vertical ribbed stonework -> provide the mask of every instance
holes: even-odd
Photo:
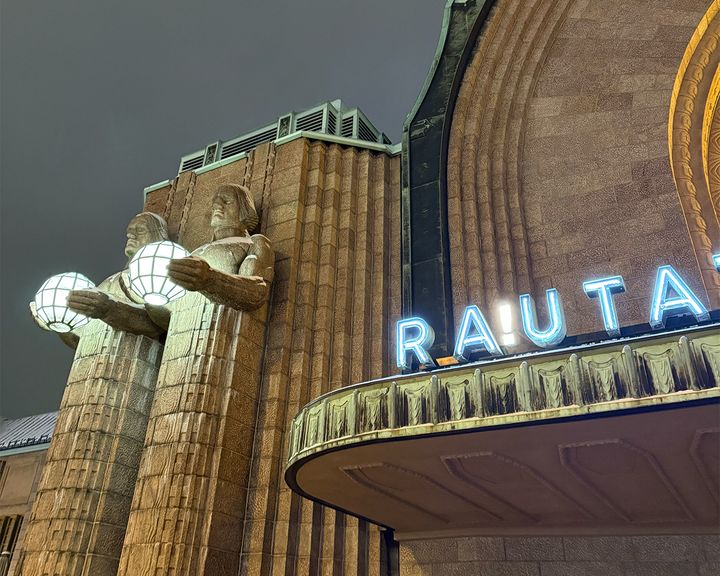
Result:
[[[287,443],[290,421],[304,404],[331,389],[392,373],[393,323],[400,314],[399,193],[399,158],[373,152],[302,140],[277,148],[271,185],[265,202],[262,233],[273,240],[276,251],[276,276],[268,328],[268,338],[243,541],[241,575],[372,575],[380,573],[381,538],[377,527],[308,501],[290,491],[282,477],[288,447]]]
[[[190,300],[183,304],[184,327],[171,326],[126,541],[121,575],[232,574],[239,561],[241,575],[303,575],[368,576],[380,574],[382,537],[377,527],[303,499],[290,491],[283,479],[291,420],[303,405],[331,389],[393,373],[394,322],[400,317],[400,158],[380,153],[301,139],[278,146],[261,144],[248,157],[193,177],[181,175],[171,187],[148,194],[147,206],[163,206],[179,241],[190,251],[210,240],[209,217],[213,191],[223,183],[247,184],[260,211],[260,232],[271,240],[275,254],[275,271],[265,332],[265,349],[237,345],[241,340],[215,326],[219,313],[192,312]],[[211,378],[241,387],[247,401],[237,427],[223,437],[238,455],[230,479],[212,472],[216,461],[207,459],[214,436],[203,433],[221,426],[228,418],[195,398],[200,381],[211,384]],[[226,375],[252,359],[254,372],[239,381]],[[223,563],[206,561],[210,554],[222,551]],[[228,521],[212,524],[211,518],[221,516]],[[183,341],[183,350],[174,352],[175,342]],[[257,400],[249,393],[259,382]],[[244,515],[244,530],[236,528]],[[222,497],[213,492],[224,487]]]
[[[492,316],[497,298],[515,302],[519,293],[532,293],[542,310],[546,288],[556,288],[561,295],[570,334],[590,333],[603,328],[596,301],[585,296],[581,283],[588,278],[623,275],[628,291],[615,303],[622,325],[647,323],[655,271],[659,264],[673,264],[702,299],[717,299],[718,279],[710,258],[718,226],[704,180],[702,150],[704,111],[717,66],[716,38],[703,14],[709,2],[656,0],[635,3],[612,0],[601,4],[574,0],[498,0],[487,17],[464,72],[453,114],[447,157],[447,195],[454,316],[457,323],[466,305],[477,304]],[[676,191],[668,156],[668,106],[672,103],[671,142]],[[696,53],[687,42],[700,21]]]
[[[521,153],[528,105],[536,80],[536,71],[542,63],[544,50],[553,37],[555,28],[562,22],[570,0],[524,2],[506,1],[496,3],[478,40],[457,99],[448,155],[448,205],[453,285],[454,314],[457,323],[465,307],[471,303],[489,308],[499,298],[514,298],[516,294],[534,290],[524,211]]]
[[[171,238],[177,238],[182,227],[187,221],[189,208],[192,202],[194,188],[197,178],[195,171],[188,171],[180,174],[174,181],[170,192],[162,215],[168,224],[168,231]]]
[[[211,302],[201,295],[190,292],[174,306],[143,453],[119,573],[130,576],[169,574],[233,574],[237,573],[246,484],[246,470],[251,454],[257,389],[267,305],[253,313],[241,312]]]
[[[199,293],[190,293],[168,306],[171,316],[166,339],[166,349],[158,378],[157,393],[152,409],[119,571],[122,576],[197,575],[237,575],[254,432],[268,304],[252,312],[242,312],[211,301]],[[209,215],[213,194],[220,184],[245,182],[253,193],[257,206],[263,194],[270,147],[264,146],[261,152],[254,152],[250,158],[190,179],[191,185],[183,194],[178,184],[173,186],[167,199],[168,210],[179,241],[190,250],[210,241]],[[213,268],[229,274],[238,274],[231,245],[218,240],[204,248],[201,256]]]
[[[79,329],[80,340],[61,404],[58,418],[24,541],[24,553],[19,574],[26,576],[50,575],[75,576],[115,576],[121,551],[162,350],[160,342],[144,337],[115,331],[98,319]],[[122,294],[116,275],[99,287],[117,296]]]

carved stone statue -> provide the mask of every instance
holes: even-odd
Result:
[[[164,332],[155,324],[149,321],[147,313],[136,295],[131,291],[127,268],[109,277],[94,289],[72,291],[68,298],[68,307],[91,318],[99,319],[117,329],[157,338]],[[160,216],[150,212],[144,212],[133,217],[127,228],[127,240],[125,248],[125,254],[129,261],[140,248],[150,243],[168,239],[167,224]],[[57,334],[69,346],[76,348],[85,325],[71,332]],[[50,330],[37,315],[34,302],[30,302],[30,309],[34,320],[43,330]]]
[[[125,270],[108,278],[94,290],[73,291],[67,299],[71,308],[94,319],[77,329],[63,340],[77,348],[61,404],[57,422],[26,533],[19,574],[30,576],[41,574],[61,574],[68,576],[116,573],[132,497],[163,347],[156,338],[163,331],[148,320],[144,307],[134,302]],[[142,245],[167,238],[167,227],[163,218],[148,212],[135,216],[128,225],[125,253],[129,259]],[[116,327],[128,326],[139,335]]]
[[[131,291],[127,269],[105,280],[97,289],[72,291],[67,299],[70,308],[92,318],[99,319],[118,330],[156,338],[165,332],[150,320],[141,300]],[[144,212],[134,217],[128,226],[125,253],[129,261],[140,248],[149,243],[168,239],[166,222],[159,216],[150,212]]]
[[[274,254],[267,237],[250,234],[259,221],[249,189],[236,185],[221,185],[214,196],[210,221],[214,239],[193,252],[189,257],[172,261],[168,268],[170,277],[190,292],[167,306],[170,316],[166,343],[118,575],[130,576],[170,574],[237,574],[253,435],[270,284],[273,278]],[[157,319],[159,310],[150,308],[151,315]]]
[[[211,222],[213,230],[213,241],[195,250],[190,257],[172,261],[168,268],[169,275],[175,283],[190,291],[199,292],[211,301],[240,310],[253,311],[265,302],[273,275],[274,255],[268,239],[262,235],[249,236],[249,231],[257,225],[258,218],[248,190],[239,186],[226,185],[219,188],[213,199]]]

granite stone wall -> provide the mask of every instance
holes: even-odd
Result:
[[[247,446],[234,482],[244,490],[241,501],[244,530],[241,546],[240,573],[249,576],[320,574],[362,576],[382,574],[382,539],[378,527],[309,501],[290,491],[283,478],[290,421],[305,403],[334,388],[393,373],[394,323],[400,316],[400,182],[399,157],[355,148],[301,139],[278,146],[264,143],[244,158],[204,173],[183,173],[171,185],[148,194],[146,208],[165,215],[172,235],[190,250],[208,240],[207,221],[212,194],[218,185],[229,181],[249,186],[262,219],[258,231],[271,239],[276,255],[275,268],[258,396],[253,401],[257,411],[253,446]]]
[[[702,0],[593,1],[589,0],[498,0],[477,42],[461,88],[453,120],[447,166],[448,204],[455,316],[468,304],[490,305],[496,300],[530,290],[538,299],[549,286],[561,290],[572,334],[602,329],[596,303],[583,295],[580,283],[589,276],[624,274],[629,292],[616,300],[622,324],[646,322],[654,269],[659,263],[674,263],[702,298],[706,297],[667,158],[667,118],[673,82],[687,42],[707,7]],[[386,550],[378,527],[302,498],[289,490],[283,479],[290,421],[304,404],[335,388],[392,374],[393,325],[400,315],[400,157],[300,138],[280,146],[264,143],[246,157],[206,172],[184,172],[171,185],[149,193],[145,207],[166,217],[172,236],[191,250],[209,240],[208,212],[216,186],[231,181],[249,186],[261,215],[259,232],[271,238],[277,257],[260,373],[247,385],[257,391],[254,438],[237,467],[237,501],[244,524],[240,553],[240,575],[315,575],[358,576],[387,574]],[[718,572],[718,538],[713,536],[524,537],[464,537],[405,542],[400,545],[400,575],[614,576],[673,575],[706,576]]]
[[[467,304],[490,305],[499,298],[515,299],[517,293],[529,291],[542,303],[546,288],[556,287],[562,296],[571,335],[603,330],[597,304],[582,292],[583,279],[623,274],[628,292],[615,299],[621,324],[647,323],[655,270],[659,264],[674,264],[704,301],[708,301],[668,160],[668,116],[674,81],[689,40],[709,4],[704,0],[593,1],[589,0],[497,0],[478,40],[462,83],[453,120],[448,159],[448,196],[454,304],[456,319]]]
[[[401,576],[713,576],[720,573],[720,536],[691,536],[676,536],[521,537],[505,538],[483,537],[469,537],[403,542],[400,549]]]
[[[709,297],[702,279],[668,158],[668,117],[675,79],[689,41],[710,3],[703,0],[594,1],[590,0],[496,0],[478,38],[464,76],[452,120],[447,166],[449,230],[454,314],[457,322],[467,304],[490,307],[500,299],[514,300],[521,291],[533,293],[541,309],[547,287],[560,290],[571,335],[603,330],[597,304],[582,292],[583,279],[622,274],[628,291],[615,299],[621,324],[647,323],[655,270],[659,264],[673,264],[706,303]],[[720,536],[673,536],[523,537],[503,538],[481,537],[440,538],[400,543],[400,560],[402,576],[617,576],[704,576],[720,573]]]

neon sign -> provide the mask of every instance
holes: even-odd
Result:
[[[541,347],[551,347],[560,343],[565,337],[567,332],[565,319],[559,295],[556,289],[550,289],[546,291],[546,300],[548,309],[549,323],[548,327],[542,330],[537,327],[537,316],[533,299],[530,294],[524,294],[520,296],[520,306],[523,328],[526,335],[532,342]]]
[[[396,338],[397,350],[396,354],[397,362],[397,366],[402,369],[409,369],[410,365],[407,361],[408,353],[414,354],[421,365],[434,366],[435,362],[427,351],[432,345],[434,341],[434,332],[430,326],[421,318],[415,317],[402,320],[397,322],[396,329]]]
[[[477,306],[471,305],[466,308],[462,317],[460,330],[457,338],[453,356],[459,361],[465,361],[467,356],[472,352],[476,351],[483,348],[488,351],[491,355],[502,355],[502,351],[482,313]]]
[[[650,327],[655,330],[664,328],[668,318],[675,316],[692,315],[698,323],[706,321],[710,318],[709,310],[670,264],[658,267],[653,291],[649,320]],[[523,294],[519,296],[520,317],[524,334],[532,343],[545,349],[556,346],[566,338],[567,330],[560,294],[554,288],[546,291],[547,321],[541,327],[531,294]],[[504,353],[482,311],[476,305],[470,305],[464,311],[455,343],[453,355],[458,362],[467,362],[472,353],[483,351],[493,356],[502,356]],[[428,351],[434,343],[434,333],[431,326],[419,316],[398,321],[396,337],[396,365],[403,370],[410,369],[413,357],[424,367],[434,367],[436,363]],[[589,299],[597,299],[605,331],[612,337],[620,337],[620,325],[613,296],[625,292],[625,282],[621,275],[583,282],[582,289]],[[499,305],[503,344],[511,346],[514,342],[511,325],[512,321],[511,307],[506,302]],[[713,256],[713,264],[720,273],[720,253]]]
[[[590,298],[597,297],[600,303],[601,313],[605,329],[611,337],[616,337],[620,335],[620,328],[616,310],[614,305],[613,294],[625,292],[625,288],[624,279],[620,276],[616,276],[593,281],[588,281],[583,283],[583,290]]]
[[[699,322],[709,320],[709,313],[707,309],[679,275],[669,264],[658,269],[653,296],[649,323],[653,329],[664,328],[666,317],[689,310]],[[676,296],[670,296],[671,290],[675,292]]]

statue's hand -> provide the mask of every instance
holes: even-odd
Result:
[[[110,297],[105,293],[95,289],[87,290],[74,290],[70,292],[67,298],[68,307],[74,311],[85,315],[92,318],[102,319],[107,315],[112,305]]]
[[[200,291],[207,288],[211,280],[212,272],[208,263],[196,257],[190,257],[171,260],[167,268],[169,278],[178,285],[190,291]]]
[[[43,330],[50,331],[50,329],[47,325],[37,314],[37,308],[35,302],[31,301],[29,304],[29,308],[33,319],[38,326]]]

